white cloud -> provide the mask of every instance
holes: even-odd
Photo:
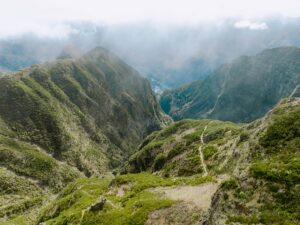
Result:
[[[243,20],[239,21],[235,23],[234,22],[234,27],[238,29],[242,29],[259,30],[265,30],[269,28],[267,24],[264,22],[252,22],[248,20]]]
[[[123,23],[134,23],[146,21],[151,21],[159,23],[196,23],[204,21],[209,21],[222,20],[231,17],[240,18],[259,19],[265,16],[276,15],[294,17],[300,16],[300,0],[233,0],[166,0],[8,0],[0,0],[0,37],[10,34],[22,33],[29,31],[39,33],[45,36],[51,29],[60,31],[57,27],[53,29],[53,24],[58,23],[62,24],[66,22],[75,21],[85,21],[106,23],[110,24]],[[257,25],[251,27],[255,29]]]

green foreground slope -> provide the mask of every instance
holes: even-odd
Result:
[[[175,123],[164,129],[149,136],[141,146],[139,151],[132,156],[125,167],[123,172],[133,172],[148,171],[166,177],[190,176],[197,174],[205,175],[204,170],[217,179],[222,176],[229,177],[221,185],[214,199],[215,203],[212,207],[207,220],[209,224],[239,223],[244,224],[299,224],[300,220],[299,214],[300,208],[300,165],[299,148],[300,102],[298,97],[284,100],[264,117],[249,124],[239,126],[231,123],[211,120],[186,120]],[[203,160],[199,154],[200,148]]]
[[[163,129],[152,134],[145,139],[136,153],[132,155],[121,171],[122,175],[107,175],[100,178],[80,178],[71,183],[54,198],[40,204],[41,210],[36,210],[34,216],[27,215],[28,224],[114,224],[236,224],[299,224],[299,205],[300,165],[299,148],[300,98],[291,98],[284,100],[264,117],[249,124],[243,124],[237,125],[232,123],[212,120],[187,120],[174,123]],[[36,186],[29,188],[34,190],[32,194],[38,202],[40,194],[43,190]],[[100,203],[105,199],[102,208],[93,209],[96,203]],[[24,192],[28,189],[28,184],[24,183]],[[18,189],[11,191],[18,193]]]

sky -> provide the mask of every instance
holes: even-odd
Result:
[[[268,25],[264,22],[264,18],[271,16],[292,17],[296,17],[300,16],[300,0],[105,0],[8,0],[0,0],[0,38],[31,32],[40,36],[64,38],[74,31],[70,23],[74,22],[85,21],[101,24],[121,24],[151,22],[159,24],[193,24],[202,22],[221,21],[227,18],[237,18],[233,26],[239,29],[261,30],[268,29]]]

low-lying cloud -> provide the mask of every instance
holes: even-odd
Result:
[[[59,37],[69,33],[68,27],[64,27],[63,23],[72,23],[82,21],[109,25],[151,22],[162,24],[177,24],[181,25],[190,24],[197,24],[203,22],[221,22],[229,18],[243,18],[244,20],[236,23],[236,27],[245,29],[256,30],[263,30],[268,28],[267,24],[259,22],[249,22],[258,18],[274,16],[275,15],[285,17],[300,17],[300,0],[247,0],[243,1],[239,0],[228,0],[224,1],[216,0],[212,0],[208,1],[204,0],[150,0],[109,0],[50,0],[25,0],[27,1],[13,0],[6,1],[2,0],[0,10],[0,39],[6,36],[28,33],[34,33],[41,36]],[[54,26],[53,24],[59,24]]]
[[[234,22],[234,27],[238,29],[242,29],[257,30],[265,30],[269,28],[266,22],[252,22],[248,20],[242,20],[240,21],[239,21],[235,23]]]

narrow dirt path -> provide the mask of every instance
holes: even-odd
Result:
[[[290,98],[292,98],[295,93],[296,93],[298,88],[300,88],[300,85],[297,85],[292,92],[289,97]]]
[[[207,176],[208,174],[206,165],[204,161],[204,155],[203,157],[202,147],[204,143],[203,137],[206,130],[208,126],[207,124],[204,128],[203,132],[201,134],[201,144],[198,149],[200,158],[201,164],[203,168],[204,174],[204,176]]]
[[[80,221],[79,221],[78,225],[81,225],[83,219],[86,212],[87,210],[88,212],[89,208],[82,210],[81,215]]]

